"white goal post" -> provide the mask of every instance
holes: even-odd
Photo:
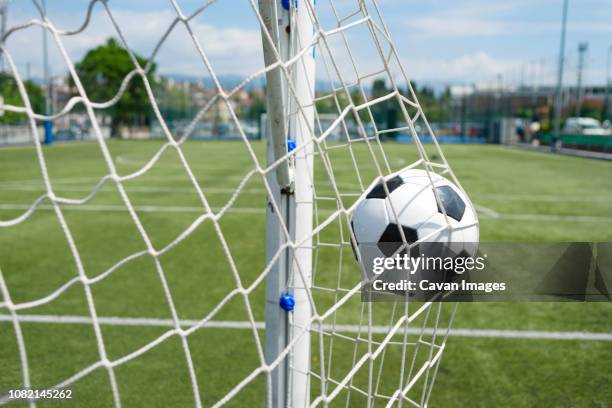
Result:
[[[361,271],[350,246],[355,239],[349,223],[352,212],[371,184],[406,166],[444,175],[460,186],[445,157],[417,99],[376,0],[258,0],[250,0],[242,4],[259,27],[262,67],[231,88],[224,87],[208,50],[207,38],[192,27],[215,6],[239,7],[229,0],[204,0],[191,12],[184,11],[176,0],[167,1],[173,17],[165,32],[152,34],[159,38],[148,60],[153,61],[177,25],[185,28],[188,38],[214,93],[197,111],[182,134],[172,133],[162,112],[148,74],[153,62],[142,67],[114,10],[120,6],[114,2],[91,0],[78,28],[57,27],[35,0],[38,18],[9,25],[0,49],[23,103],[3,104],[4,111],[22,114],[28,120],[44,192],[17,215],[9,217],[0,214],[0,234],[29,223],[39,211],[51,210],[78,274],[41,297],[28,298],[26,289],[13,287],[8,278],[19,272],[4,264],[0,272],[0,322],[11,321],[23,388],[36,388],[43,385],[34,383],[29,350],[36,345],[23,334],[22,326],[36,321],[87,324],[94,330],[97,360],[90,365],[75,367],[72,375],[54,377],[53,389],[66,389],[100,370],[107,378],[113,406],[124,406],[121,381],[115,372],[174,338],[178,340],[194,407],[231,405],[304,408],[323,406],[428,406],[457,304],[429,301],[363,302],[360,295]],[[109,354],[104,324],[145,322],[149,316],[101,316],[93,288],[114,276],[134,259],[150,259],[171,318],[159,324],[167,329],[163,334],[116,359]],[[58,181],[50,174],[37,123],[64,118],[80,105],[91,124],[97,152],[105,167],[104,176],[96,178],[82,197],[61,195]],[[186,318],[178,312],[177,299],[181,295],[168,282],[170,273],[160,259],[188,241],[203,224],[211,227],[210,239],[223,250],[220,258],[206,262],[223,264],[224,277],[233,287],[204,314]],[[144,249],[127,256],[100,271],[87,268],[73,228],[65,215],[76,208],[89,208],[106,187],[115,189]],[[51,113],[35,112],[9,44],[14,33],[41,27],[48,31],[77,93]],[[76,70],[74,60],[65,44],[67,37],[83,35],[95,12],[103,13],[133,66],[111,98],[103,101],[92,100]],[[99,115],[113,108],[134,80],[141,81],[154,118],[165,136],[156,152],[130,171],[122,172],[121,162],[100,130]],[[157,246],[142,214],[159,208],[139,205],[126,185],[141,179],[164,164],[161,157],[169,150],[177,155],[177,166],[197,201],[197,207],[162,206],[170,220],[175,212],[196,213],[190,223],[168,244]],[[196,149],[190,135],[220,104],[239,133],[245,165],[222,206],[213,205],[214,183],[210,190],[188,154],[211,154],[207,144]],[[245,374],[227,373],[227,388],[215,393],[205,389],[206,381],[226,369],[195,358],[199,332],[231,328],[250,341],[254,362]],[[247,138],[233,100],[258,79],[264,79],[268,120],[264,130],[265,160],[258,150],[259,143]],[[262,217],[265,211],[265,234],[259,242],[262,265],[241,265],[239,246],[251,247],[220,225],[235,213]],[[36,310],[69,295],[73,287],[81,287],[88,316],[36,316]],[[258,183],[259,208],[241,207],[236,203],[248,192],[250,183]],[[239,306],[247,319],[239,322],[218,320],[222,309]],[[380,123],[381,112],[394,111],[399,119],[392,127]],[[246,389],[261,381],[260,400],[245,399]],[[413,142],[402,146],[385,140],[398,133],[409,135]],[[384,94],[373,95],[372,82],[383,79]],[[112,299],[129,309],[132,299]],[[0,394],[0,404],[10,401],[9,395]],[[34,407],[39,401],[34,397],[28,401]],[[265,285],[265,297],[256,297]],[[425,147],[423,136],[433,143]],[[256,319],[262,309],[263,322]]]
[[[312,238],[314,195],[313,185],[314,179],[313,159],[315,75],[314,58],[313,3],[309,0],[290,2],[288,9],[283,9],[277,0],[260,0],[259,6],[267,28],[262,32],[265,62],[268,67],[277,62],[279,57],[285,62],[297,58],[293,64],[284,70],[280,67],[267,73],[267,102],[270,121],[270,137],[267,141],[270,150],[268,164],[272,165],[290,153],[288,138],[296,145],[290,149],[297,149],[293,159],[282,161],[274,173],[270,173],[269,179],[275,190],[274,205],[268,205],[267,260],[271,261],[282,244],[289,242],[295,246],[286,249],[282,262],[276,262],[268,277],[266,307],[266,354],[268,363],[274,362],[293,341],[291,355],[272,372],[271,393],[267,404],[272,407],[300,407],[309,405],[310,335],[308,328],[311,324],[311,300],[309,294],[312,282]],[[279,299],[283,296],[292,296],[295,303],[291,315],[279,309]],[[283,224],[290,236],[283,236]],[[267,39],[267,33],[272,33],[272,38]],[[281,220],[277,214],[282,214]]]

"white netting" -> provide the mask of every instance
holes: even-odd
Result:
[[[50,205],[69,247],[78,275],[39,298],[13,303],[6,277],[17,272],[7,263],[0,272],[1,310],[8,311],[19,351],[23,388],[49,386],[32,382],[28,349],[30,342],[22,335],[23,313],[54,302],[76,285],[82,286],[97,346],[98,361],[88,366],[75,367],[73,376],[58,378],[53,387],[66,388],[99,370],[106,371],[115,407],[122,404],[121,384],[115,374],[117,368],[140,358],[175,336],[180,340],[195,405],[223,405],[232,401],[243,406],[261,405],[261,401],[241,400],[241,392],[260,377],[267,379],[260,400],[271,399],[270,373],[289,358],[290,366],[298,334],[272,363],[266,364],[261,324],[255,317],[264,304],[252,302],[253,293],[264,285],[273,263],[285,250],[294,253],[312,238],[313,262],[313,282],[307,293],[313,314],[307,323],[299,326],[297,333],[311,333],[311,366],[307,373],[311,405],[379,406],[404,405],[427,406],[456,306],[436,302],[360,303],[360,269],[352,257],[349,218],[356,202],[371,182],[409,164],[448,175],[457,183],[420,107],[380,13],[377,0],[333,1],[313,8],[309,2],[299,1],[299,12],[308,12],[314,26],[312,42],[297,45],[290,60],[273,63],[254,73],[233,89],[223,88],[207,52],[207,38],[192,31],[191,21],[206,15],[209,8],[217,4],[230,7],[231,1],[209,0],[187,15],[175,0],[168,2],[175,15],[165,33],[149,33],[160,38],[149,60],[153,61],[172,31],[184,26],[192,42],[188,46],[201,57],[201,65],[214,84],[215,94],[203,108],[196,113],[183,134],[173,134],[167,125],[146,74],[151,66],[140,66],[114,14],[110,2],[92,0],[78,30],[64,31],[47,18],[36,2],[41,18],[8,28],[4,41],[23,30],[41,26],[48,31],[61,54],[78,94],[50,117],[33,110],[20,73],[7,47],[1,48],[24,104],[20,106],[4,105],[5,111],[25,114],[29,121],[45,190],[20,216],[0,221],[0,231],[26,223],[39,210]],[[247,285],[236,261],[242,254],[227,239],[220,222],[232,212],[249,183],[257,178],[269,198],[275,196],[267,177],[280,166],[310,149],[314,152],[314,229],[306,239],[293,241],[274,201],[270,200],[288,241]],[[292,93],[294,70],[314,45],[316,49],[318,79],[325,83],[312,98],[317,103],[333,107],[332,119],[315,109],[315,123],[309,141],[270,165],[264,165],[253,142],[247,138],[231,100],[241,90],[279,68],[289,85],[290,110],[286,116],[303,115],[304,108]],[[171,316],[171,328],[153,340],[120,358],[109,359],[103,330],[92,288],[137,258],[151,258]],[[227,266],[225,279],[234,281],[234,287],[205,316],[191,316],[198,321],[187,324],[177,313],[176,296],[168,285],[167,274],[160,258],[182,243],[204,224],[211,225]],[[106,173],[82,199],[58,196],[49,173],[37,123],[66,116],[78,106],[84,107],[106,166]],[[114,185],[146,249],[134,253],[94,276],[87,272],[72,230],[64,215],[68,208],[90,204],[107,185]],[[222,207],[214,207],[185,156],[191,133],[217,103],[225,104],[244,146],[251,167]],[[175,151],[183,170],[199,200],[199,214],[167,245],[156,247],[125,184],[151,172],[167,150]],[[112,108],[138,76],[144,85],[151,108],[166,140],[142,168],[122,176],[117,170],[117,164],[101,131],[96,114]],[[91,101],[64,46],[64,40],[85,32],[95,7],[102,7],[112,24],[113,32],[129,55],[134,67],[114,97],[106,101]],[[258,363],[249,368],[248,376],[226,377],[231,389],[212,401],[201,392],[202,384],[225,369],[192,357],[192,334],[224,327],[214,322],[219,312],[237,299],[241,299],[246,318],[240,336],[250,336]],[[390,134],[411,135],[415,153],[391,163],[385,150],[396,148],[380,141]],[[378,129],[373,112],[383,106],[398,113],[397,127]],[[372,96],[371,83],[376,78],[384,78],[391,87],[385,94]],[[252,0],[248,4],[252,17],[263,27],[258,4]],[[420,139],[430,137],[434,143],[429,155]],[[301,276],[289,276],[288,291],[301,280]],[[2,395],[0,402],[7,402],[8,396]]]

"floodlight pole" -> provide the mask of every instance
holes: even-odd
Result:
[[[587,51],[588,47],[588,43],[582,42],[578,44],[579,58],[577,77],[576,103],[576,117],[581,116],[582,104],[582,91],[583,73],[585,61],[585,55]]]
[[[612,51],[612,45],[610,45],[607,50],[606,67],[605,95],[605,110],[603,114],[603,120],[608,119],[612,117],[611,113],[610,98],[610,90],[611,86],[610,75],[610,71]]]
[[[563,6],[562,23],[560,46],[557,81],[555,99],[554,136],[555,140],[559,140],[560,134],[561,109],[562,101],[562,86],[564,62],[565,42],[566,29],[568,5],[568,0],[564,0]]]
[[[271,408],[301,408],[309,405],[310,337],[309,327],[312,311],[308,294],[312,277],[312,234],[314,196],[313,191],[313,157],[312,130],[314,126],[314,51],[308,50],[285,71],[279,66],[266,73],[266,87],[268,120],[266,124],[268,166],[277,163],[277,167],[266,176],[273,194],[268,200],[266,230],[266,265],[272,264],[267,276],[265,313],[266,333],[266,364],[278,364],[270,371],[266,386],[266,407]],[[309,44],[313,36],[312,0],[259,0],[259,9],[265,26],[262,32],[265,65],[269,67],[280,60],[286,62]],[[298,150],[287,160],[276,163],[294,149]],[[290,90],[288,77],[293,85]]]

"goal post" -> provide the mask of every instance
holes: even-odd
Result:
[[[290,277],[295,298],[295,307],[291,327],[291,337],[297,339],[290,361],[291,387],[290,391],[291,407],[300,408],[309,406],[310,388],[309,390],[310,354],[311,299],[309,293],[312,282],[312,265],[313,259],[312,242],[314,198],[314,140],[314,104],[315,82],[315,60],[314,47],[310,46],[313,35],[313,25],[310,13],[313,6],[312,0],[297,0],[294,5],[293,21],[295,26],[291,28],[293,53],[302,52],[301,57],[294,63],[295,93],[295,108],[289,107],[292,113],[289,130],[296,143],[295,172],[294,198],[295,202],[295,256]]]
[[[305,407],[309,405],[310,338],[311,302],[309,295],[312,276],[312,239],[314,195],[313,188],[313,157],[315,76],[312,11],[312,0],[284,2],[260,0],[259,7],[267,29],[262,32],[265,63],[268,67],[281,63],[278,67],[267,72],[267,96],[268,118],[267,160],[270,166],[292,153],[290,158],[281,162],[275,170],[267,175],[273,190],[272,202],[267,207],[266,258],[267,265],[282,250],[281,255],[272,267],[266,283],[266,360],[268,364],[279,362],[269,375],[266,404],[270,407]],[[295,56],[301,54],[291,65],[283,65]],[[292,341],[291,352],[286,352]],[[294,302],[289,305],[280,302]]]

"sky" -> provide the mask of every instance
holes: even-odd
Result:
[[[554,81],[559,50],[562,0],[467,0],[378,0],[378,4],[398,50],[402,63],[411,79],[421,83],[444,84],[493,83],[500,80],[505,84],[550,84]],[[216,73],[245,76],[263,67],[260,34],[249,0],[218,0],[190,22],[194,35],[198,38]],[[584,78],[585,84],[604,84],[607,52],[612,43],[612,0],[569,0],[565,83],[576,83],[578,42],[588,42]],[[114,18],[130,47],[143,56],[149,56],[177,13],[169,0],[109,0],[108,4]],[[159,73],[195,76],[209,75],[184,26],[179,24],[163,43],[156,57]],[[89,50],[117,33],[103,5],[99,2],[94,4],[92,17],[83,30],[74,35],[61,36],[62,45],[72,61],[78,61]],[[14,32],[7,40],[6,46],[22,75],[37,78],[42,76],[42,32],[40,26]],[[47,0],[48,17],[58,30],[77,30],[85,21],[90,0]],[[373,47],[367,47],[369,32],[355,29],[348,37],[362,71],[374,69]],[[30,0],[11,0],[8,11],[8,28],[39,17]],[[62,74],[68,70],[60,50],[50,36],[49,59],[53,75]],[[325,27],[333,28],[330,0],[318,0],[318,9]],[[205,1],[175,0],[183,13],[188,15]],[[332,0],[340,13],[348,13],[355,8],[356,0]]]

